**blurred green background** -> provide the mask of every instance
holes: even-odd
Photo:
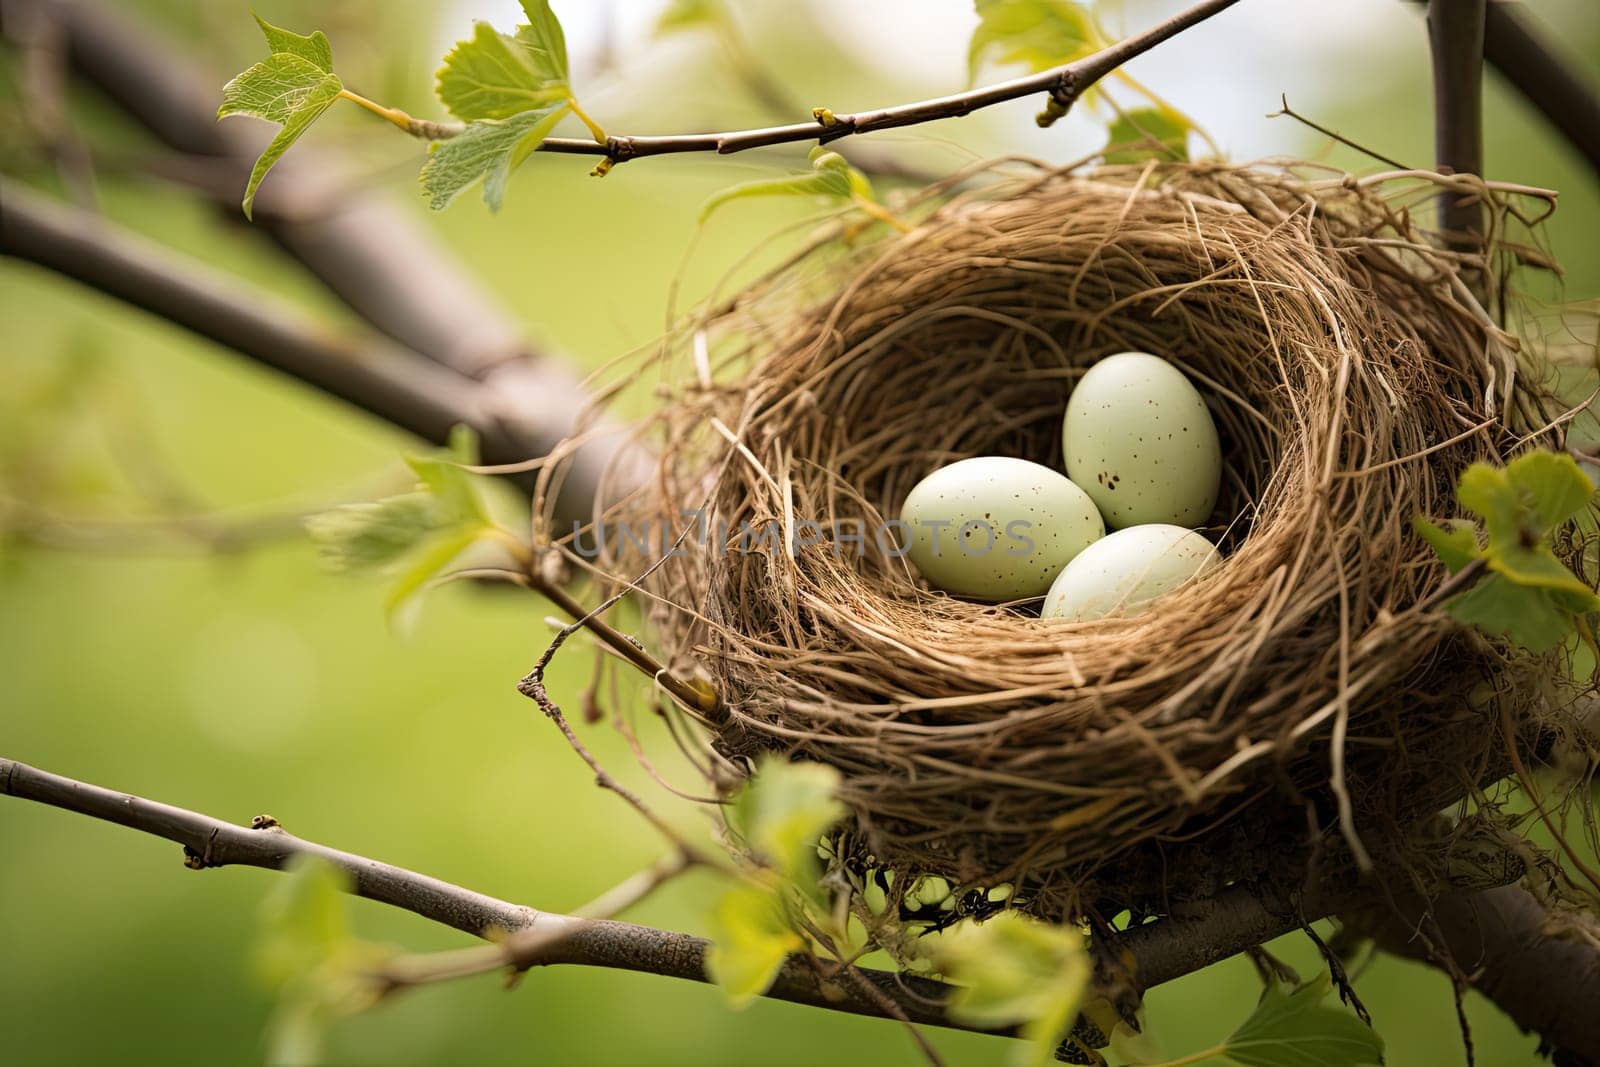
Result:
[[[590,776],[514,685],[548,641],[544,604],[457,586],[434,595],[409,634],[386,628],[379,586],[328,576],[299,537],[236,555],[125,553],[113,537],[90,552],[11,543],[0,549],[0,754],[81,778],[242,821],[267,810],[294,832],[542,908],[572,909],[657,856],[659,840]],[[0,493],[87,518],[152,514],[152,487],[223,510],[271,514],[364,495],[396,471],[407,440],[393,430],[164,324],[33,268],[0,261]],[[252,1062],[272,1003],[250,970],[261,899],[277,875],[251,870],[185,872],[176,846],[36,805],[0,803],[0,1061],[19,1064]],[[748,160],[665,160],[631,164],[599,183],[579,160],[537,157],[515,178],[505,211],[491,217],[472,195],[429,222],[548,347],[591,367],[653,337],[666,319],[669,284],[681,276],[685,299],[704,292],[739,255],[810,210],[803,205],[741,204],[719,216],[683,268],[698,205],[711,191],[761,172]],[[916,1062],[914,1047],[896,1025],[763,1002],[733,1013],[712,988],[619,972],[539,970],[510,993],[494,977],[411,993],[336,1028],[328,1054],[336,1063],[715,1063]],[[1197,115],[1235,155],[1302,154],[1368,170],[1371,163],[1270,112],[1285,91],[1296,108],[1389,155],[1425,164],[1431,142],[1424,35],[1417,14],[1394,0],[1301,3],[1248,0],[1197,36],[1145,61],[1139,72]],[[754,51],[798,100],[846,109],[959,88],[970,5],[960,0],[857,6],[769,1],[736,4]],[[555,0],[597,89],[584,101],[616,130],[652,131],[759,121],[712,42],[647,42],[651,4]],[[512,4],[261,0],[260,13],[281,25],[330,30],[341,70],[366,93],[429,115],[429,70],[473,16],[512,21]],[[1561,189],[1563,206],[1550,234],[1572,299],[1600,294],[1600,201],[1594,177],[1498,79],[1490,79],[1487,158],[1490,176]],[[329,299],[260,238],[165,184],[113,169],[98,176],[107,215],[338,321]],[[1358,982],[1397,1067],[1461,1060],[1450,987],[1437,971],[1380,958]],[[1149,999],[1152,1030],[1169,1056],[1214,1043],[1248,1013],[1258,987],[1248,964],[1238,959],[1158,990]],[[1087,119],[1044,135],[1021,108],[884,139],[932,167],[1005,150],[1069,158],[1097,136]],[[142,0],[124,6],[179,41],[222,82],[260,50],[244,4]],[[371,157],[373,181],[407,192],[417,148],[346,107],[313,134]],[[16,120],[17,68],[8,51],[0,61],[0,146],[6,171],[59,192]],[[360,933],[420,950],[461,945],[466,939],[378,905],[354,902]],[[1484,1002],[1467,1001],[1480,1064],[1534,1063],[1534,1043]],[[710,883],[692,878],[670,886],[629,917],[675,929],[701,930]],[[74,92],[71,113],[91,142],[137,153],[148,146],[101,99]],[[704,821],[645,780],[620,740],[602,726],[585,732],[602,759],[695,833]],[[1600,16],[1583,0],[1537,6],[1574,56],[1600,55]],[[1005,1041],[934,1031],[930,1038],[957,1064],[999,1062]],[[592,658],[564,659],[553,691],[575,705]],[[1137,28],[1173,5],[1127,2],[1115,21]],[[1302,938],[1276,947],[1309,974],[1315,958]],[[595,71],[608,24],[617,63]],[[1207,61],[1227,50],[1226,83]]]

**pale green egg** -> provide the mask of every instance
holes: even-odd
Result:
[[[1199,534],[1179,526],[1148,523],[1115,531],[1084,549],[1061,572],[1049,589],[1041,615],[1076,621],[1140,614],[1155,599],[1214,568],[1221,561],[1217,549]]]
[[[1006,457],[978,457],[957,462],[936,470],[914,486],[901,509],[898,540],[923,577],[932,584],[956,595],[991,601],[1004,601],[1042,596],[1062,567],[1106,531],[1099,512],[1085,491],[1055,470],[1029,461]]]
[[[1215,505],[1221,481],[1221,452],[1216,426],[1200,394],[1180,370],[1162,358],[1141,352],[1126,352],[1104,358],[1089,368],[1070,395],[1063,425],[1063,450],[1067,474],[1092,497],[1111,529],[1149,523],[1199,526],[1207,521]]]

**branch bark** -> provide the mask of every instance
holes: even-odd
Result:
[[[567,964],[604,967],[705,982],[708,942],[695,936],[611,920],[591,920],[513,904],[438,879],[293,836],[265,818],[261,828],[240,827],[203,814],[99,787],[0,757],[0,792],[132,828],[183,845],[188,865],[197,869],[237,864],[280,870],[296,855],[316,855],[350,874],[355,892],[480,938],[540,928],[557,933],[529,962],[532,966]],[[1600,1017],[1591,1010],[1600,1000],[1600,952],[1583,943],[1559,940],[1543,931],[1547,914],[1528,893],[1513,886],[1454,896],[1436,902],[1431,915],[1455,959],[1474,967],[1468,980],[1520,1024],[1574,1054],[1600,1059]],[[1415,919],[1350,893],[1330,896],[1309,892],[1296,901],[1265,902],[1241,885],[1221,892],[1191,917],[1160,919],[1124,933],[1117,946],[1138,994],[1298,929],[1336,909],[1350,914],[1389,951],[1434,963],[1416,936],[1425,910],[1420,901],[1410,902]],[[784,966],[765,997],[829,1010],[957,1029],[977,1029],[951,1019],[943,1006],[952,989],[942,982],[876,970],[856,971],[877,995],[823,976],[807,958],[795,955]]]
[[[1397,900],[1394,907],[1365,910],[1353,919],[1385,951],[1431,964],[1435,939],[1466,972],[1466,982],[1504,1010],[1521,1028],[1539,1034],[1548,1044],[1569,1054],[1556,1062],[1600,1063],[1600,949],[1575,938],[1563,939],[1549,929],[1549,914],[1530,893],[1516,886],[1504,886],[1475,893],[1447,895],[1429,904],[1414,896]]]
[[[1088,88],[1120,66],[1195,25],[1232,6],[1239,0],[1204,0],[1154,26],[1082,59],[1033,74],[956,94],[869,111],[846,114],[819,109],[812,121],[735,131],[657,136],[612,136],[601,142],[576,138],[548,138],[538,146],[540,151],[605,157],[613,163],[655,155],[707,152],[727,154],[784,144],[814,141],[825,144],[853,135],[916,125],[941,119],[960,117],[999,103],[1044,94],[1062,109],[1048,120],[1053,121]]]
[[[1493,0],[1487,6],[1484,33],[1484,57],[1551,123],[1600,175],[1600,89],[1582,70],[1565,57],[1540,32],[1521,3]]]
[[[373,414],[430,442],[445,444],[452,426],[465,423],[479,434],[485,463],[510,465],[551,451],[567,431],[530,415],[537,403],[550,403],[568,417],[583,404],[575,389],[558,394],[555,385],[514,398],[495,386],[470,379],[389,342],[369,336],[351,342],[306,319],[297,307],[241,282],[223,282],[216,271],[187,260],[100,217],[46,199],[9,180],[0,178],[0,253],[33,262],[156,315]],[[581,450],[556,505],[557,521],[586,520],[592,512],[594,488],[607,457],[600,448]],[[531,489],[533,476],[523,475],[518,483]]]
[[[1434,93],[1436,166],[1441,172],[1483,175],[1482,103],[1482,77],[1486,0],[1429,0],[1427,16],[1432,62]],[[1445,192],[1440,194],[1440,224],[1452,249],[1475,251],[1483,233],[1483,206],[1476,197]]]
[[[373,327],[408,348],[468,376],[483,379],[505,364],[538,358],[519,323],[489,297],[462,264],[418,222],[416,215],[375,192],[351,193],[344,176],[350,171],[336,153],[304,147],[278,166],[259,200],[256,228],[268,235]],[[106,93],[115,104],[175,152],[222,163],[231,179],[208,183],[207,191],[229,218],[240,219],[237,199],[256,157],[272,134],[264,123],[216,121],[221,85],[187,54],[116,9],[90,0],[0,0],[0,30],[9,35],[47,18],[59,28],[73,70]]]
[[[1520,0],[1489,0],[1484,13],[1483,58],[1517,89],[1596,171],[1600,173],[1600,86],[1543,34]],[[1415,0],[1425,6],[1430,0]]]
[[[481,938],[538,928],[562,933],[541,949],[531,965],[574,964],[612,968],[705,982],[708,942],[698,937],[611,920],[589,920],[513,904],[435,878],[296,837],[267,819],[261,829],[238,826],[203,814],[67,778],[0,757],[0,794],[38,802],[141,831],[183,845],[188,866],[198,869],[239,864],[281,871],[296,855],[313,855],[350,874],[354,892]],[[1119,947],[1127,949],[1139,991],[1176,978],[1301,926],[1303,912],[1278,914],[1240,889],[1228,890],[1200,917],[1147,924],[1129,933]],[[952,1020],[943,1006],[952,989],[941,982],[866,968],[857,970],[878,996],[823,977],[806,957],[794,956],[783,967],[766,997],[854,1014],[894,1019],[884,1006],[884,997],[913,1023],[961,1029],[977,1029]]]

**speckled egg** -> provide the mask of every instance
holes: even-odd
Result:
[[[1038,463],[1007,457],[979,457],[952,463],[933,472],[913,487],[902,508],[898,530],[900,544],[923,577],[932,584],[956,595],[990,601],[1005,601],[1042,596],[1062,567],[1105,533],[1102,517],[1087,493],[1063,475]]]
[[[1140,614],[1156,598],[1209,571],[1221,561],[1217,550],[1204,536],[1179,526],[1148,523],[1116,531],[1084,549],[1062,570],[1049,589],[1041,615],[1076,621]]]
[[[1067,475],[1093,498],[1109,527],[1116,529],[1151,522],[1197,527],[1207,521],[1215,505],[1221,481],[1221,452],[1216,426],[1200,394],[1180,370],[1162,358],[1147,353],[1127,352],[1106,357],[1090,367],[1071,394],[1063,423],[1063,449]]]

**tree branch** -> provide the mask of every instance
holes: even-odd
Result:
[[[1433,73],[1435,124],[1435,153],[1437,170],[1447,173],[1483,175],[1482,75],[1486,0],[1429,0],[1427,14]],[[1451,248],[1470,252],[1477,247],[1483,231],[1483,206],[1476,196],[1444,192],[1440,194],[1440,225]]]
[[[237,826],[206,815],[91,785],[0,757],[0,794],[42,803],[151,834],[184,846],[187,865],[199,869],[237,864],[279,870],[297,855],[317,856],[351,875],[355,893],[485,939],[519,931],[546,930],[556,935],[518,962],[533,966],[572,964],[612,968],[705,982],[708,942],[698,937],[610,920],[591,920],[516,905],[418,873],[295,837],[264,816],[257,819],[260,829]],[[1229,889],[1195,918],[1156,921],[1127,933],[1118,946],[1127,951],[1138,991],[1172,980],[1294,929],[1309,918],[1304,906],[1278,914],[1240,888]],[[822,976],[807,957],[793,956],[765,995],[769,998],[861,1015],[893,1019],[882,1003],[885,997],[912,1023],[975,1030],[950,1018],[943,1005],[952,990],[946,984],[910,975],[865,969],[853,972],[876,992],[870,993]]]
[[[1062,110],[1040,119],[1047,126],[1088,88],[1120,66],[1187,29],[1234,5],[1239,0],[1202,0],[1194,6],[1146,30],[1081,59],[1040,72],[961,93],[864,112],[840,115],[820,108],[811,122],[715,133],[650,136],[612,136],[602,142],[577,138],[547,138],[537,150],[559,153],[601,156],[615,163],[648,156],[703,152],[729,154],[783,144],[815,141],[824,144],[852,135],[916,125],[941,119],[961,117],[989,106],[1045,93]]]
[[[1577,67],[1545,40],[1520,3],[1492,0],[1487,6],[1484,33],[1484,57],[1524,95],[1589,163],[1600,174],[1600,89]]]
[[[1519,0],[1489,0],[1484,13],[1483,57],[1524,96],[1588,163],[1600,173],[1600,87],[1544,36]],[[1429,0],[1414,0],[1425,6]]]
[[[518,322],[488,296],[467,270],[414,217],[380,193],[352,193],[343,176],[348,170],[335,153],[304,147],[278,166],[258,202],[256,225],[376,329],[418,353],[469,376],[483,378],[507,363],[537,358]],[[0,30],[10,36],[47,19],[58,27],[74,70],[106,93],[126,113],[176,152],[223,163],[231,179],[206,186],[228,217],[238,219],[238,193],[271,132],[263,123],[216,121],[221,89],[192,56],[109,6],[86,0],[0,0]]]
[[[338,154],[302,148],[280,164],[258,201],[255,229],[268,235],[372,327],[415,354],[483,384],[473,403],[491,412],[499,430],[471,423],[501,463],[517,463],[543,454],[572,434],[588,399],[577,376],[559,360],[544,357],[528,344],[523,326],[492,298],[415,216],[381,193],[354,190]],[[0,0],[0,31],[10,36],[48,22],[63,39],[71,66],[164,143],[193,162],[211,161],[221,173],[209,173],[201,189],[231,219],[240,219],[236,197],[271,131],[259,122],[216,122],[219,89],[190,56],[115,10],[91,0]],[[577,451],[554,506],[557,522],[589,519],[600,474],[611,461],[617,441],[600,437]],[[369,396],[362,382],[334,394],[385,419],[396,402],[402,411],[413,406],[393,382]],[[460,385],[419,372],[406,378],[435,384],[447,409],[469,394]],[[434,441],[438,436],[406,420],[395,424]],[[531,489],[532,477],[518,480]],[[510,446],[500,451],[494,438]]]
[[[533,966],[568,964],[604,967],[705,982],[708,942],[698,937],[611,920],[592,920],[512,904],[438,879],[295,837],[264,816],[250,829],[184,809],[105,789],[0,758],[0,792],[122,825],[183,845],[187,864],[197,869],[234,864],[281,870],[294,855],[316,855],[351,875],[354,892],[481,938],[537,929],[551,934],[517,962]],[[1600,999],[1600,953],[1589,943],[1560,939],[1546,931],[1549,915],[1521,888],[1501,887],[1479,893],[1451,895],[1435,902],[1431,915],[1454,958],[1473,969],[1467,979],[1516,1020],[1564,1049],[1600,1060],[1600,1017],[1590,1010]],[[1417,915],[1374,904],[1357,891],[1331,896],[1310,892],[1293,901],[1266,902],[1244,886],[1233,886],[1198,907],[1194,916],[1160,918],[1119,935],[1116,947],[1135,992],[1141,993],[1295,930],[1335,909],[1355,916],[1385,949],[1432,963],[1432,954],[1417,937],[1426,909],[1418,900],[1403,904]],[[911,975],[859,968],[853,973],[872,987],[871,993],[823,976],[806,956],[790,957],[765,997],[854,1014],[893,1019],[884,998],[911,1023],[971,1030],[944,1011],[949,985]]]
[[[1451,894],[1429,903],[1411,895],[1395,901],[1395,906],[1367,910],[1355,917],[1357,928],[1373,937],[1382,950],[1430,964],[1441,947],[1460,964],[1468,984],[1494,1002],[1522,1028],[1537,1033],[1548,1043],[1582,1060],[1556,1058],[1556,1062],[1600,1063],[1600,951],[1592,941],[1562,936],[1551,928],[1550,915],[1529,892],[1513,884],[1474,893]]]
[[[510,397],[495,386],[469,379],[397,346],[372,338],[351,343],[306,320],[298,308],[241,282],[222,283],[216,271],[192,263],[97,216],[46,199],[9,180],[0,178],[0,253],[33,262],[163,318],[343,400],[435,444],[446,444],[451,426],[464,423],[478,432],[486,464],[513,464],[548,453],[564,437],[564,429],[528,417],[534,396]],[[597,448],[578,452],[576,469],[567,479],[557,506],[557,520],[589,518],[594,489],[605,460]],[[563,405],[568,415],[583,403],[577,395],[559,396],[547,389],[544,402]],[[531,488],[532,476],[522,476],[520,484]]]

